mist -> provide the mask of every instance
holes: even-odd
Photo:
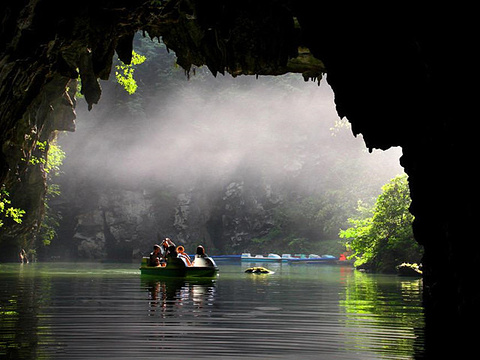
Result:
[[[124,100],[112,100],[113,94],[124,91],[112,82],[104,84],[104,99],[89,113],[83,100],[79,101],[76,133],[61,137],[60,142],[67,153],[64,171],[93,181],[135,186],[146,183],[169,184],[188,186],[198,182],[214,183],[228,179],[243,171],[260,175],[274,182],[282,182],[292,177],[297,177],[296,184],[320,182],[333,174],[339,180],[334,168],[343,162],[346,167],[353,157],[361,163],[354,165],[368,176],[374,175],[385,180],[403,171],[398,162],[400,150],[366,152],[361,136],[354,138],[348,126],[335,127],[340,120],[335,110],[333,93],[324,79],[319,83],[305,82],[299,73],[277,77],[254,77],[242,76],[234,79],[229,75],[214,77],[203,67],[188,79],[183,73],[176,85],[158,89],[158,95],[149,91],[148,96],[152,100],[135,106],[135,101],[145,95],[141,88],[146,79],[142,79],[140,69],[138,73],[139,91],[133,95],[120,95]]]
[[[215,77],[204,67],[195,69],[188,77],[183,70],[175,66],[175,55],[167,52],[164,47],[143,42],[141,47],[148,60],[133,73],[139,89],[131,96],[116,82],[113,72],[110,80],[102,82],[102,100],[89,112],[83,99],[77,100],[77,132],[60,134],[58,142],[66,154],[61,176],[56,181],[62,194],[49,205],[62,219],[58,238],[71,239],[65,243],[75,244],[72,256],[80,258],[128,258],[149,248],[158,236],[169,237],[188,247],[200,242],[219,253],[240,253],[244,251],[260,251],[260,243],[286,252],[297,251],[288,245],[293,238],[300,242],[306,252],[341,253],[338,231],[348,225],[348,218],[355,216],[359,200],[372,205],[384,184],[404,170],[399,166],[400,148],[369,153],[361,136],[354,137],[347,121],[339,119],[335,109],[334,95],[326,80],[305,82],[300,74],[264,77],[219,75]]]

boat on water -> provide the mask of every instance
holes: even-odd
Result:
[[[262,255],[254,255],[254,256],[249,253],[242,253],[241,260],[247,262],[276,262],[287,263],[291,264],[296,263],[310,264],[315,263],[335,263],[339,260],[337,257],[330,255],[324,255],[308,254],[310,255],[302,254],[282,254],[281,256],[277,254],[271,253],[266,256]]]
[[[195,259],[193,266],[188,266],[185,261],[181,258],[170,259],[166,265],[167,266],[149,266],[149,257],[143,257],[141,262],[140,269],[142,275],[150,275],[158,277],[173,278],[215,278],[218,272],[218,268],[214,260],[209,257]]]
[[[281,262],[282,260],[281,256],[277,254],[271,253],[266,256],[262,255],[258,255],[252,256],[251,253],[242,253],[241,257],[241,261],[254,262]]]
[[[285,261],[291,264],[300,263],[306,264],[329,263],[337,263],[338,257],[330,255],[323,255],[309,254],[308,256],[304,254],[295,254],[294,256],[290,256],[290,254],[282,254],[282,261]]]

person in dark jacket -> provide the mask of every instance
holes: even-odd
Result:
[[[160,266],[160,257],[161,255],[160,250],[160,246],[156,244],[155,244],[153,248],[153,252],[150,253],[149,262],[149,266]]]

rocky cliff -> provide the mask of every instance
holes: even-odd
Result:
[[[193,251],[198,244],[202,244],[212,253],[239,253],[253,237],[265,236],[275,224],[273,217],[272,204],[277,202],[265,188],[263,194],[252,194],[250,190],[244,188],[243,182],[231,182],[223,190],[219,189],[215,197],[207,196],[205,189],[191,188],[184,192],[172,193],[172,189],[140,190],[113,189],[104,191],[96,196],[90,191],[83,193],[89,198],[88,202],[65,202],[56,206],[62,213],[65,220],[60,227],[58,240],[53,242],[45,258],[67,259],[132,260],[146,254],[156,242],[165,237],[171,237],[177,245],[184,244],[189,251]],[[167,199],[166,193],[170,194]],[[258,200],[263,199],[264,203]]]

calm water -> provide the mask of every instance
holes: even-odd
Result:
[[[321,265],[266,265],[276,273],[269,275],[244,274],[243,270],[250,264],[219,262],[220,274],[216,281],[194,282],[149,280],[141,277],[136,264],[0,264],[0,359],[190,359],[411,359],[420,351],[422,340],[423,314],[421,306],[421,280],[360,273],[348,267]]]

